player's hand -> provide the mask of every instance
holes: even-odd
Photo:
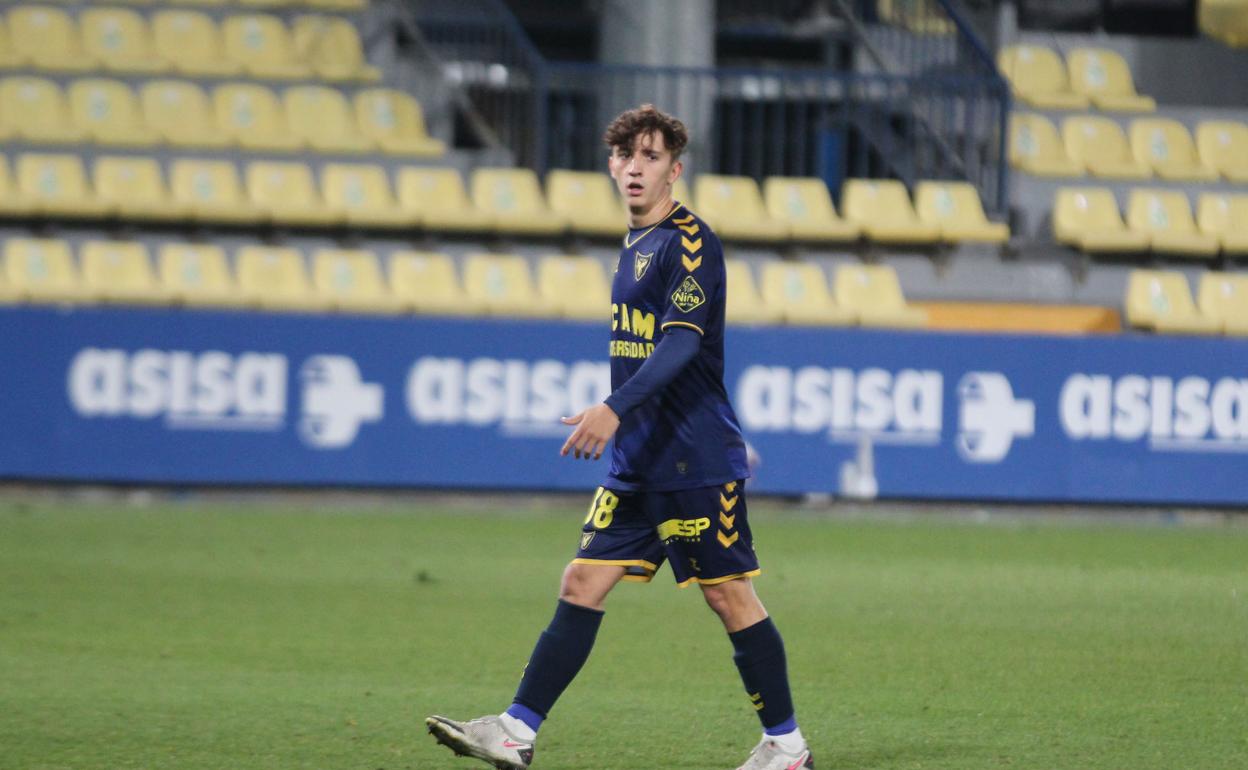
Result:
[[[573,452],[575,457],[596,460],[600,458],[610,440],[619,427],[620,419],[606,403],[593,406],[572,417],[560,418],[564,424],[577,426],[560,450],[561,457]]]

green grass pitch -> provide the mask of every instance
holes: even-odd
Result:
[[[543,510],[518,498],[516,506],[455,506],[415,503],[356,510],[269,505],[159,504],[147,507],[0,501],[0,768],[15,770],[467,769],[478,766],[435,745],[422,724],[430,712],[466,718],[504,709],[535,639],[552,612],[560,571],[576,547],[583,508],[571,502]],[[884,768],[1087,770],[1231,770],[1248,767],[1248,532],[1242,527],[1178,528],[1050,523],[974,524],[949,520],[852,520],[759,506],[751,513],[764,570],[758,588],[787,640],[798,715],[822,770]],[[665,568],[651,585],[623,584],[611,599],[596,651],[541,733],[534,770],[724,770],[738,766],[757,739],[758,727],[731,662],[731,647],[695,589],[677,590]]]

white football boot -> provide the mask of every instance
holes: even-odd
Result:
[[[788,753],[774,740],[766,735],[753,750],[747,760],[738,770],[812,770],[814,766],[813,756],[808,746],[803,743],[801,749],[795,753]]]
[[[534,745],[532,740],[522,740],[509,733],[498,716],[488,716],[464,722],[460,722],[436,715],[425,719],[428,730],[440,744],[448,747],[458,755],[480,759],[492,765],[498,770],[528,770],[533,759]]]

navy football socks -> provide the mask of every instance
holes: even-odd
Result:
[[[749,697],[762,723],[765,732],[772,736],[791,732],[797,728],[788,679],[786,657],[782,639],[770,616],[753,626],[728,634],[735,650],[734,659]]]
[[[508,714],[520,720],[536,731],[562,693],[575,677],[587,659],[593,646],[604,612],[560,600],[551,623],[541,635],[530,658]]]

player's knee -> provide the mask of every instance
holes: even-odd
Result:
[[[615,581],[606,580],[607,576],[599,574],[600,570],[577,564],[569,564],[565,570],[560,584],[560,599],[576,605],[597,609],[601,609],[602,604]]]
[[[730,631],[737,630],[750,626],[766,617],[766,611],[753,589],[752,583],[747,579],[740,579],[726,582],[721,584],[702,587],[705,601]]]
[[[707,604],[714,613],[722,618],[731,616],[737,603],[733,591],[728,587],[730,583],[703,587],[703,595]]]

